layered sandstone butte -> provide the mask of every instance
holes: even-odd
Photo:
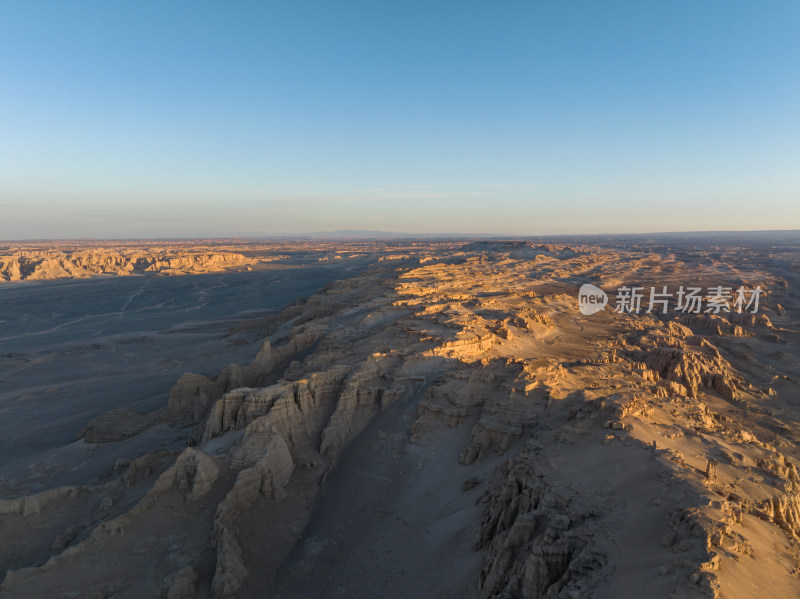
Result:
[[[91,483],[1,501],[3,596],[162,597],[585,597],[797,597],[800,592],[800,478],[798,474],[798,332],[791,316],[799,308],[796,268],[773,269],[772,256],[727,254],[727,270],[673,252],[484,242],[453,250],[421,249],[381,263],[362,276],[329,285],[325,291],[282,312],[252,365],[228,367],[215,379],[187,373],[177,382],[165,408],[144,416],[117,411],[97,418],[81,433],[88,443],[115,443],[157,426],[187,434],[187,448],[177,453],[154,449]],[[765,291],[759,316],[600,313],[585,318],[577,311],[576,287],[601,278],[612,285],[696,283],[761,286]]]

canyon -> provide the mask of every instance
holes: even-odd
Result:
[[[382,597],[693,597],[796,597],[800,591],[799,361],[800,256],[797,243],[592,240],[579,242],[479,240],[294,246],[288,242],[261,256],[230,244],[220,259],[169,262],[149,271],[131,249],[102,271],[188,275],[201,268],[259,268],[289,260],[359,265],[330,279],[323,289],[277,310],[232,323],[223,335],[231,341],[247,335],[251,357],[212,373],[186,372],[173,380],[170,392],[138,407],[124,402],[72,423],[74,439],[50,468],[70,470],[75,455],[97,466],[59,477],[19,471],[0,478],[0,590],[4,597]],[[615,310],[614,291],[637,286],[645,290],[689,287],[761,290],[758,310],[647,310],[647,290],[640,311]],[[604,310],[585,316],[578,309],[578,287],[594,283],[612,297]],[[81,271],[36,269],[81,277],[103,261],[71,258]]]

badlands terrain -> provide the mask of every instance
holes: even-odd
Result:
[[[150,273],[168,275],[212,273],[237,268],[250,268],[263,260],[249,258],[239,253],[201,248],[147,247],[138,244],[132,247],[115,248],[99,246],[90,248],[77,247],[9,247],[0,256],[0,281],[45,280],[64,278],[86,278],[99,275],[126,275]]]
[[[355,240],[334,243],[322,241],[308,242],[272,242],[236,239],[228,240],[112,241],[99,240],[85,241],[9,242],[0,246],[0,282],[87,278],[102,276],[152,275],[171,276],[225,272],[268,268],[275,265],[293,264],[311,259],[321,261],[363,258],[384,253],[390,249],[386,244]],[[391,250],[403,249],[407,243],[393,243]],[[412,248],[420,244],[411,243],[407,245]]]
[[[4,430],[0,475],[0,597],[190,598],[421,597],[527,598],[650,597],[795,598],[800,596],[800,359],[800,237],[752,237],[577,240],[554,243],[514,241],[291,244],[213,250],[242,256],[253,271],[157,279],[136,266],[131,277],[83,281],[6,284],[18,313],[36,309],[36,293],[82,297],[87,285],[148,284],[121,310],[57,317],[48,325],[4,320],[0,407]],[[680,287],[761,289],[758,310],[708,312],[682,313],[672,304],[648,312],[647,294],[639,312],[615,311],[620,287],[676,291]],[[578,290],[585,282],[602,288],[610,296],[607,308],[589,316],[578,310]],[[129,309],[140,320],[129,329],[112,328],[127,321]],[[98,299],[113,291],[94,287]]]

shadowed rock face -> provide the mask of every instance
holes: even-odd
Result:
[[[262,324],[269,336],[251,365],[226,367],[216,378],[187,373],[175,383],[166,406],[147,415],[119,409],[94,419],[80,434],[86,443],[108,443],[184,430],[191,445],[178,451],[153,449],[88,483],[0,501],[5,579],[0,588],[6,597],[48,596],[61,588],[82,596],[241,597],[642,597],[751,597],[797,597],[800,587],[794,574],[800,552],[797,385],[800,369],[795,311],[799,306],[796,251],[716,249],[713,265],[703,251],[493,242],[444,248],[416,246],[356,277],[335,283]],[[765,290],[760,315],[615,313],[612,306],[587,318],[578,312],[576,292],[583,281],[604,285],[759,285]]]

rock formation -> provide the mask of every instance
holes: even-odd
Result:
[[[800,373],[792,356],[800,339],[787,320],[800,302],[765,266],[753,263],[740,269],[769,292],[763,318],[615,313],[610,309],[586,318],[577,313],[574,281],[595,272],[626,285],[658,263],[666,275],[696,280],[718,275],[698,263],[681,262],[673,252],[656,259],[651,250],[491,242],[443,248],[410,248],[388,256],[367,272],[294,304],[264,326],[267,339],[251,365],[226,367],[215,379],[186,373],[173,387],[165,407],[147,415],[119,409],[92,420],[80,435],[87,444],[129,442],[154,423],[186,432],[190,445],[180,451],[151,451],[117,464],[96,483],[1,500],[2,533],[19,540],[26,530],[43,530],[24,552],[20,542],[0,555],[7,573],[0,589],[4,597],[46,596],[62,588],[77,596],[132,596],[131,587],[158,597],[260,597],[302,584],[303,576],[340,577],[330,596],[343,596],[370,574],[347,575],[348,538],[321,533],[335,505],[366,524],[359,531],[372,545],[385,586],[363,589],[366,596],[394,590],[404,596],[426,596],[413,582],[437,571],[436,559],[420,558],[401,575],[392,569],[427,539],[440,537],[439,558],[461,565],[474,598],[627,596],[704,597],[768,596],[796,598],[800,543],[798,423],[792,399]],[[421,524],[408,516],[407,505],[442,516]],[[779,331],[786,358],[777,353],[767,331]],[[351,484],[370,490],[356,501],[342,489]]]

